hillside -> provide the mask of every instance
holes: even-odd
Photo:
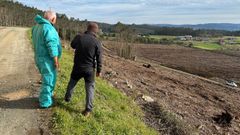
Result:
[[[236,27],[231,25],[231,27],[222,26],[216,25],[216,26],[213,24],[208,26],[202,25],[204,26],[198,25],[192,25],[194,26],[188,25],[173,25],[167,24],[151,25],[145,24],[143,25],[127,25],[130,27],[136,30],[136,32],[140,34],[144,34],[149,35],[147,34],[154,35],[161,35],[180,36],[184,35],[201,36],[207,36],[205,35],[212,36],[239,36],[240,34],[240,29],[238,29],[238,24]],[[237,31],[228,31],[230,30],[239,30]]]
[[[114,134],[137,135],[135,134],[144,135],[157,135],[157,133],[154,129],[147,127],[141,119],[144,115],[140,107],[135,104],[132,99],[124,95],[117,89],[111,86],[105,81],[101,79],[97,78],[96,81],[96,87],[94,104],[95,104],[93,115],[88,119],[79,114],[82,112],[80,111],[84,109],[84,99],[85,95],[84,82],[82,79],[78,84],[79,84],[76,88],[73,97],[72,101],[70,103],[66,103],[63,99],[67,85],[69,80],[69,76],[71,72],[73,59],[72,55],[73,51],[65,50],[63,52],[63,59],[61,59],[61,72],[58,79],[56,95],[56,106],[53,110],[54,133],[58,135],[80,135],[78,134],[85,135],[87,134],[92,135],[103,135],[107,134],[111,135]]]
[[[105,46],[109,49],[106,53],[105,57],[106,63],[104,66],[107,74],[106,77],[115,87],[119,88],[134,99],[142,108],[146,115],[145,121],[163,134],[172,135],[195,135],[195,133],[201,135],[211,135],[215,134],[219,135],[223,134],[240,135],[239,114],[240,105],[239,102],[240,94],[240,89],[231,87],[225,84],[225,81],[221,82],[217,82],[206,78],[208,76],[214,77],[220,79],[223,75],[227,78],[232,78],[239,74],[238,65],[239,58],[222,54],[218,54],[213,52],[173,45],[150,45],[138,44],[134,47],[136,48],[137,60],[135,61],[126,60],[115,56],[116,52],[116,43],[112,42],[104,42]],[[155,102],[153,103],[147,103],[141,99],[142,95],[147,95],[153,98]],[[125,80],[129,80],[129,84],[134,88],[132,89],[126,85]],[[225,114],[226,110],[230,114],[226,116],[221,114]],[[204,77],[198,76],[204,73]],[[146,65],[150,63],[150,67]],[[171,68],[164,67],[166,66],[171,67]],[[181,133],[185,131],[186,133]]]
[[[234,31],[240,31],[240,24],[226,23],[208,23],[204,24],[200,24],[192,25],[188,24],[180,25],[162,24],[156,24],[152,26],[165,27],[175,27],[177,28],[182,27],[186,28],[201,29],[208,29],[219,30]]]

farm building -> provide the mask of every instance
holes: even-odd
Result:
[[[177,36],[177,39],[183,41],[192,40],[193,37],[190,35],[186,35],[184,36]]]

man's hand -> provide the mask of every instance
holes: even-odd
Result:
[[[58,57],[54,57],[54,65],[57,70],[60,71],[60,66],[58,61]]]
[[[54,65],[57,70],[60,71],[60,66],[58,62],[56,63],[55,61]]]
[[[97,71],[96,76],[97,77],[101,77],[101,73],[98,73]]]

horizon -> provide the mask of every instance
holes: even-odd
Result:
[[[240,8],[237,6],[240,4],[240,0],[225,1],[221,0],[210,0],[212,1],[204,0],[200,1],[194,0],[186,0],[182,1],[178,0],[165,0],[161,1],[151,0],[118,0],[114,1],[106,0],[103,2],[99,0],[94,0],[90,1],[84,0],[80,1],[74,0],[61,0],[58,2],[51,0],[40,1],[34,0],[15,0],[27,6],[34,7],[44,11],[51,9],[61,14],[65,14],[69,17],[79,18],[81,20],[86,20],[93,21],[111,24],[116,24],[117,22],[121,22],[125,24],[149,24],[153,25],[158,24],[185,25],[191,25],[211,23],[223,23],[240,24]]]

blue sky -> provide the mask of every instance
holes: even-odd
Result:
[[[210,23],[240,23],[240,0],[16,0],[26,5],[33,6],[38,8],[44,10],[50,9],[50,7],[57,12],[66,14],[73,17],[78,18],[81,20],[87,19],[92,21],[96,21],[109,23],[113,24],[119,21],[124,23],[149,24],[187,24]]]

